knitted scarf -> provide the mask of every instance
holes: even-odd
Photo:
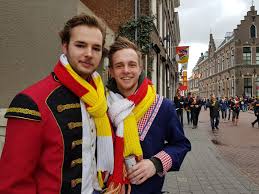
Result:
[[[120,194],[125,193],[125,184],[129,184],[127,178],[124,161],[124,158],[130,155],[135,155],[138,161],[142,159],[143,155],[140,143],[138,131],[137,123],[144,115],[150,107],[155,100],[156,94],[154,87],[151,82],[146,77],[143,81],[140,76],[139,86],[138,90],[132,95],[127,98],[125,98],[118,93],[113,92],[118,92],[117,88],[113,86],[108,88],[110,89],[108,97],[107,96],[109,110],[108,113],[111,120],[117,129],[116,128],[115,147],[115,157],[114,162],[115,162],[113,174],[110,178],[108,187],[105,193]],[[130,185],[128,186],[129,190],[126,192],[130,193]]]
[[[95,71],[91,76],[93,81],[96,87],[96,89],[89,83],[84,79],[77,74],[72,68],[67,60],[66,55],[62,54],[59,61],[55,67],[54,72],[58,78],[60,82],[70,90],[82,100],[86,105],[82,108],[86,108],[87,112],[93,117],[97,132],[97,167],[99,183],[102,188],[103,184],[101,176],[101,172],[108,171],[106,172],[112,173],[113,171],[114,163],[112,135],[111,127],[107,113],[107,105],[105,96],[104,91],[104,87],[100,75]]]

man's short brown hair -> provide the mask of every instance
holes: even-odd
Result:
[[[71,31],[74,27],[78,26],[83,25],[91,27],[94,27],[100,30],[102,34],[103,38],[103,46],[105,43],[105,38],[106,34],[105,29],[100,23],[100,22],[96,17],[85,14],[82,14],[75,16],[66,22],[64,27],[62,31],[59,32],[59,35],[61,39],[62,44],[67,43],[69,43],[71,35]]]
[[[120,37],[117,37],[115,41],[110,47],[109,54],[108,52],[109,63],[109,67],[112,67],[112,58],[115,52],[116,52],[123,49],[132,49],[137,53],[139,61],[139,65],[141,66],[141,53],[137,45],[125,37],[124,37],[118,36]]]

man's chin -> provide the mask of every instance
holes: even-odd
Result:
[[[91,71],[85,71],[80,73],[80,75],[81,77],[86,78],[94,73],[95,70]]]

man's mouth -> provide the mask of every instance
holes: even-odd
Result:
[[[123,77],[120,79],[125,80],[130,80],[132,78],[127,77]]]
[[[88,67],[93,65],[93,64],[87,61],[80,61],[81,65],[82,63],[83,65]]]

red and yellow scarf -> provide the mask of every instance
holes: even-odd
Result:
[[[112,173],[114,165],[113,150],[112,134],[111,127],[107,113],[107,105],[105,96],[103,83],[101,78],[99,74],[95,71],[91,76],[93,81],[96,87],[94,87],[84,79],[77,74],[72,68],[68,62],[65,55],[61,55],[60,60],[55,67],[54,72],[58,78],[60,82],[70,90],[82,100],[86,105],[85,107],[88,113],[93,117],[97,132],[97,168],[100,186],[103,186],[102,180],[100,174],[105,171]]]
[[[111,90],[108,96],[109,115],[113,123],[115,122],[117,127],[114,152],[115,156],[114,163],[114,172],[110,178],[108,187],[105,193],[120,194],[125,193],[125,189],[124,185],[129,183],[126,177],[126,172],[125,168],[124,159],[125,158],[130,155],[136,155],[137,160],[141,160],[143,157],[142,149],[140,143],[137,125],[137,123],[144,115],[148,110],[155,100],[156,94],[154,87],[151,82],[146,78],[145,78],[135,93],[127,98],[124,98],[117,93],[116,95],[120,97],[116,99],[116,96],[111,98],[115,98],[112,101],[109,97],[114,95]],[[123,124],[119,123],[122,119]],[[130,193],[130,190],[127,191]],[[128,106],[126,105],[128,102]],[[125,116],[122,114],[126,114]]]

